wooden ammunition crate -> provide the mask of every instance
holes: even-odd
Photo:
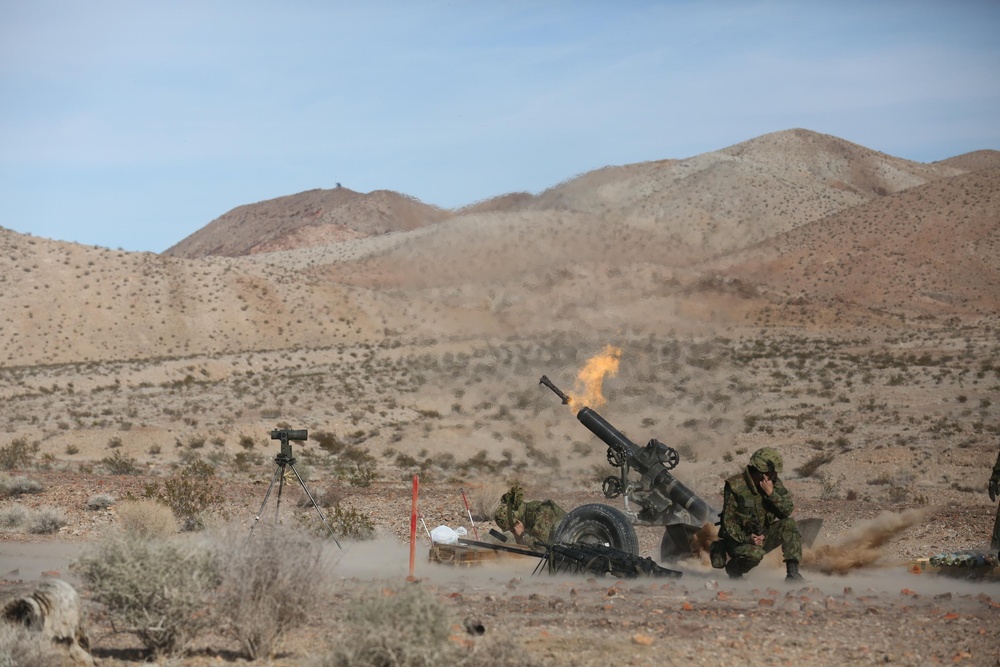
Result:
[[[501,557],[502,552],[489,549],[459,544],[442,544],[434,543],[431,547],[428,561],[445,564],[468,566],[477,565],[485,561],[494,561]]]

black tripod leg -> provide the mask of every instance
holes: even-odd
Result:
[[[332,528],[329,524],[326,518],[301,477],[293,464],[289,464],[299,482],[324,524],[328,529],[335,543],[337,544],[338,548],[342,548]]]
[[[279,464],[279,475],[278,490],[276,498],[276,512],[275,523],[280,525],[280,506],[284,482],[284,464]]]
[[[275,482],[278,478],[279,474],[281,474],[281,468],[279,467],[276,471],[266,492],[258,514],[254,518],[254,522],[251,527],[250,534],[252,535],[253,531],[263,512],[270,494]]]

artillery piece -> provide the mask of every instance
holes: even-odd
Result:
[[[556,540],[562,542],[588,542],[608,545],[634,554],[638,553],[638,540],[634,526],[665,526],[665,531],[661,542],[660,561],[692,553],[691,536],[707,522],[718,522],[719,512],[673,476],[670,471],[680,462],[679,452],[654,438],[643,447],[637,445],[589,407],[584,406],[577,413],[577,419],[608,446],[607,459],[612,466],[619,468],[619,474],[609,476],[603,481],[602,488],[606,498],[613,499],[621,496],[624,500],[624,511],[601,503],[585,504],[570,511],[556,529]],[[570,403],[569,397],[543,375],[539,382],[554,392],[566,404]],[[638,473],[638,479],[629,479],[632,471]],[[634,504],[638,509],[632,510],[629,503]]]

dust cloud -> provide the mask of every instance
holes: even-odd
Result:
[[[882,555],[882,547],[895,536],[923,520],[928,513],[927,509],[911,509],[901,513],[884,512],[872,520],[858,524],[852,529],[837,543],[806,550],[803,556],[803,566],[828,574],[843,574],[853,570],[872,567],[877,563]]]

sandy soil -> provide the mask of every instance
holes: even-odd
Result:
[[[698,557],[673,564],[685,574],[679,579],[620,580],[588,576],[535,574],[537,559],[510,555],[474,566],[443,565],[429,561],[430,545],[421,529],[416,547],[415,584],[408,582],[410,484],[382,482],[352,492],[350,503],[367,509],[378,527],[376,540],[344,543],[337,560],[338,596],[342,603],[373,587],[394,588],[418,584],[434,592],[454,614],[456,639],[474,646],[486,636],[516,642],[527,657],[541,665],[788,664],[832,665],[882,663],[909,665],[947,664],[996,665],[1000,657],[997,622],[1000,617],[1000,577],[972,580],[931,572],[913,573],[910,554],[929,553],[952,544],[968,547],[983,541],[990,508],[983,502],[975,513],[949,506],[912,508],[865,502],[821,502],[804,498],[797,511],[800,516],[823,516],[825,523],[818,542],[855,561],[855,567],[841,573],[823,573],[815,552],[808,552],[804,568],[808,583],[789,586],[776,552],[744,581],[730,582]],[[42,576],[62,576],[77,584],[68,566],[81,550],[115,523],[113,507],[99,512],[77,511],[60,536],[6,539],[0,545],[0,572],[6,572],[0,591],[5,599],[28,588]],[[270,665],[301,665],[344,627],[342,606],[294,631]],[[99,608],[88,602],[88,625],[95,656],[102,665],[134,665],[144,661],[140,643],[128,635],[114,632]],[[472,529],[460,496],[450,484],[422,485],[419,508],[431,528],[439,524]],[[192,655],[169,664],[194,666],[245,663],[230,640],[207,637]],[[226,514],[248,527],[263,498],[263,485],[228,484]],[[86,476],[52,472],[45,482],[59,481],[59,493],[70,495],[95,483]],[[301,489],[286,486],[283,519],[291,512],[317,522],[311,507],[300,507]],[[657,555],[660,528],[638,528],[643,555]],[[562,492],[554,497],[566,507],[601,500],[596,493]],[[465,634],[460,623],[470,619],[485,629],[482,637]],[[101,486],[112,493],[128,492],[108,476]],[[492,524],[480,521],[475,527],[483,535]],[[869,539],[853,542],[849,536],[867,532]],[[915,514],[920,520],[912,525],[901,518]],[[273,496],[266,507],[266,517],[274,510]]]

